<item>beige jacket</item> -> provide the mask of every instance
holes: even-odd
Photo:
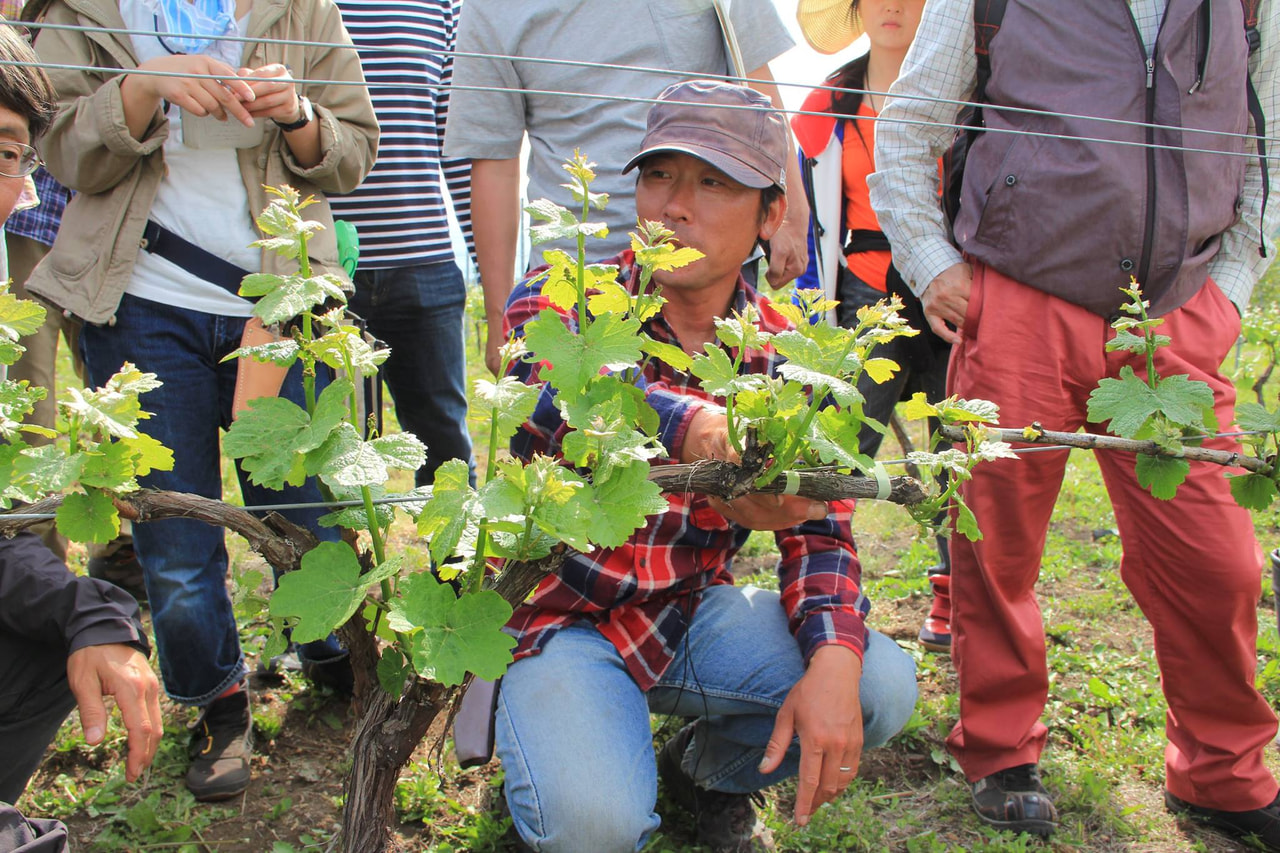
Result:
[[[120,86],[124,76],[118,70],[137,66],[128,35],[43,29],[35,47],[42,61],[53,64],[100,67],[102,71],[48,69],[60,99],[60,112],[38,147],[52,175],[78,193],[68,205],[52,252],[30,277],[27,288],[89,323],[110,322],[131,275],[146,222],[165,169],[162,146],[168,134],[169,121],[159,109],[142,141],[135,140],[126,128]],[[323,192],[346,193],[355,189],[374,165],[379,130],[356,50],[247,42],[241,65],[252,68],[271,63],[286,63],[298,79],[353,81],[362,85],[303,84],[301,92],[311,100],[321,127],[322,161],[306,170],[295,161],[279,130],[270,121],[261,145],[238,152],[241,173],[255,217],[269,202],[262,185],[291,184],[305,196],[313,193],[322,202],[307,209],[306,216],[327,226],[307,246],[317,270],[347,278],[338,261],[331,213]],[[254,0],[246,33],[248,37],[351,43],[336,7],[331,0]],[[56,0],[48,10],[47,22],[125,29],[115,0]],[[277,273],[296,271],[277,254],[263,252],[262,271]]]

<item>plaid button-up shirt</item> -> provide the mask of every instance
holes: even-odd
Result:
[[[670,494],[667,511],[653,517],[622,546],[569,557],[557,573],[544,579],[529,601],[517,608],[506,629],[517,638],[516,659],[537,653],[558,629],[582,619],[590,620],[618,650],[635,681],[646,691],[658,681],[679,647],[703,591],[712,585],[733,583],[728,567],[750,533],[713,510],[704,496]],[[863,618],[871,606],[860,590],[860,567],[851,533],[852,501],[834,501],[826,518],[777,532],[781,602],[805,661],[820,646],[837,643],[862,655],[866,634]],[[642,364],[641,384],[649,402],[659,414],[659,437],[671,459],[678,459],[688,425],[700,406],[724,403],[703,391],[697,378],[650,359]],[[557,457],[566,431],[549,386],[544,386],[535,412],[512,440],[512,453],[527,461],[535,452]],[[546,308],[554,308],[531,273],[511,294],[504,318],[504,334],[522,336],[524,326]],[[789,322],[741,278],[732,303],[738,311],[752,303],[759,309],[761,330],[780,333]],[[747,353],[743,372],[773,374],[782,359],[771,348]],[[661,313],[645,324],[645,330],[656,340],[680,346]],[[639,276],[632,251],[607,262],[620,266],[619,281],[634,286]],[[510,372],[530,385],[539,383],[539,362],[515,364]],[[563,317],[570,328],[577,328],[576,311]]]

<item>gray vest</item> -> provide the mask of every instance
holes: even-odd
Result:
[[[1245,140],[1197,133],[1190,129],[1247,132],[1247,49],[1240,0],[1206,0],[1208,15],[1201,13],[1201,0],[1170,0],[1150,61],[1128,5],[1121,0],[1010,0],[1001,28],[991,42],[988,103],[1173,126],[1159,130],[1049,115],[1029,115],[985,107],[986,127],[1058,134],[1067,139],[986,132],[977,137],[968,155],[954,237],[964,252],[1015,279],[1109,318],[1126,299],[1117,289],[1137,277],[1158,316],[1185,303],[1206,282],[1208,262],[1219,249],[1220,235],[1236,221],[1247,158],[1085,140],[1090,138],[1236,152],[1249,150]]]

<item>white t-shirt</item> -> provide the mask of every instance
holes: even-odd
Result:
[[[197,150],[183,145],[182,108],[168,105],[169,133],[163,147],[166,170],[148,217],[156,223],[213,254],[253,273],[261,268],[261,251],[248,245],[260,237],[253,220],[235,149]],[[134,296],[165,304],[218,315],[246,317],[251,315],[251,303],[216,284],[197,277],[165,259],[140,250],[126,292]],[[157,31],[156,8],[146,0],[120,0],[120,10],[128,29]],[[133,35],[131,39],[139,63],[172,54],[157,37]],[[238,69],[245,43],[217,40],[207,54]],[[241,35],[248,17],[239,20],[229,35]]]

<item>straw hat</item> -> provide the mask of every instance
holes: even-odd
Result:
[[[854,0],[799,0],[797,11],[797,20],[804,38],[818,53],[833,54],[847,47],[863,32],[863,26],[856,12]]]

